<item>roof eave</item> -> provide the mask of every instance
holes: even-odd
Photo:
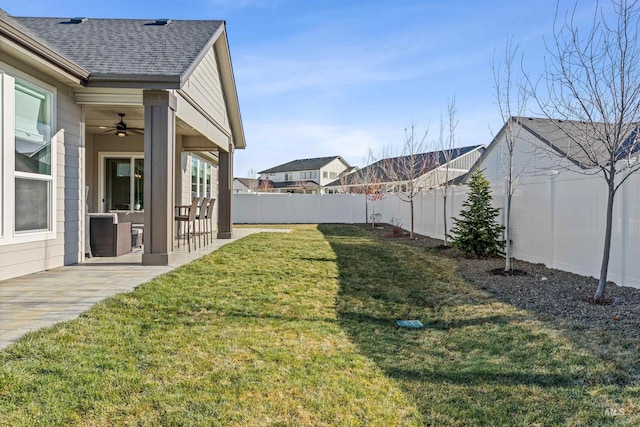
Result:
[[[62,70],[76,80],[77,83],[83,83],[89,77],[90,73],[86,70],[64,56],[53,50],[38,40],[30,36],[4,20],[0,19],[0,35],[2,35],[18,46],[43,59],[48,63]]]
[[[180,76],[172,75],[124,74],[102,73],[92,73],[89,78],[86,84],[87,87],[122,88],[149,89],[181,89],[181,80]]]
[[[246,143],[239,104],[237,90],[225,27],[225,23],[223,21],[222,30],[217,36],[214,46],[219,59],[224,59],[219,62],[223,92],[228,110],[229,116],[229,121],[233,137],[234,148],[239,149],[246,149]]]

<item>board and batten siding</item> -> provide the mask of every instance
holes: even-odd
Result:
[[[231,133],[227,109],[224,97],[217,59],[213,45],[188,79],[183,90],[189,97],[193,100],[223,128],[230,134]]]
[[[83,259],[84,236],[82,234],[84,220],[83,216],[84,208],[83,186],[84,166],[84,150],[82,132],[82,116],[81,107],[75,103],[70,88],[32,70],[21,68],[19,63],[12,63],[13,67],[33,78],[56,88],[55,104],[56,112],[56,125],[53,142],[56,146],[56,187],[54,193],[56,214],[55,239],[0,245],[0,280],[16,277],[65,265],[80,263]],[[4,206],[4,209],[13,209],[15,206]]]
[[[323,186],[335,181],[338,177],[347,167],[344,162],[339,159],[334,159],[326,165],[321,168],[319,172],[319,184]],[[328,177],[326,178],[323,177],[323,172],[328,172]],[[331,174],[332,172],[337,175],[331,179]]]

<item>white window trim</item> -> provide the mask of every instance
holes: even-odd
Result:
[[[204,165],[204,169],[200,169],[198,166],[198,175],[196,180],[197,190],[197,195],[202,199],[207,192],[207,181],[206,183],[207,171],[210,175],[210,179],[208,191],[209,195],[213,198],[215,198],[214,187],[214,166],[212,161],[201,156],[196,154],[192,153],[189,162],[189,193],[191,197],[193,195],[192,180],[192,166],[193,158]],[[204,189],[200,188],[200,182],[199,178],[200,174],[200,171],[204,171],[203,181]]]
[[[4,64],[0,63],[0,108],[0,130],[2,138],[0,142],[0,210],[1,214],[0,239],[0,246],[50,240],[57,239],[57,163],[58,143],[63,134],[63,130],[57,131],[57,92],[56,88]],[[34,174],[15,171],[15,85],[16,81],[49,93],[51,97],[51,168],[50,175]],[[15,227],[15,182],[16,178],[25,178],[50,182],[49,199],[49,230],[25,231],[16,232]]]
[[[105,162],[106,158],[129,158],[130,160],[132,171],[135,170],[135,160],[144,158],[144,152],[98,152],[98,182],[99,194],[98,196],[99,212],[104,213],[109,211],[105,205],[106,187],[106,182],[104,174]],[[130,185],[130,194],[135,195],[135,180],[131,180]]]

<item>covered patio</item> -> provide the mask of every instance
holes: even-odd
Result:
[[[215,238],[230,239],[234,235],[231,221],[234,150],[246,148],[224,21],[142,20],[138,19],[36,18],[6,16],[6,21],[14,32],[32,44],[36,56],[43,51],[82,78],[52,94],[54,114],[57,118],[58,140],[62,142],[52,154],[62,159],[64,199],[65,234],[75,233],[67,219],[75,216],[79,228],[75,262],[85,262],[90,247],[88,213],[129,212],[144,220],[136,220],[144,240],[144,252],[140,261],[145,265],[171,265],[175,259],[176,239],[175,206],[188,204],[195,198],[215,199]],[[69,252],[64,264],[73,263],[74,251],[67,243]],[[78,138],[78,147],[68,147],[64,141]]]

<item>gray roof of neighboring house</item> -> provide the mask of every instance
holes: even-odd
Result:
[[[271,186],[276,189],[288,188],[295,189],[299,188],[304,189],[312,189],[320,187],[320,185],[314,181],[296,181],[274,182],[271,181]]]
[[[358,170],[331,183],[327,186],[350,185],[361,185],[366,176],[375,177],[376,182],[406,181],[411,178],[405,174],[410,167],[405,167],[408,161],[409,162],[423,170],[417,173],[421,176],[442,165],[447,162],[447,157],[444,150],[430,152],[417,154],[413,156],[402,156],[393,158],[383,159]],[[483,145],[466,146],[453,149],[450,157],[450,161],[482,147]],[[398,175],[392,178],[388,176],[387,170],[394,169]]]
[[[186,72],[219,29],[224,26],[224,21],[216,20],[173,20],[167,25],[157,25],[155,19],[96,19],[90,18],[80,23],[70,23],[70,18],[11,17],[13,21],[18,23],[27,33],[36,37],[45,44],[88,71],[93,75],[112,75],[181,76]]]
[[[609,151],[601,139],[605,131],[605,123],[588,124],[584,122],[543,118],[517,117],[511,117],[512,122],[521,123],[524,128],[554,150],[581,168],[592,168],[606,164],[609,160]],[[637,124],[628,124],[621,129],[624,141],[618,148],[616,155],[616,161],[640,150],[640,145],[636,140]],[[587,141],[582,145],[590,148],[588,153],[579,147],[576,141]]]
[[[238,181],[248,188],[257,187],[259,183],[259,180],[255,178],[245,178],[237,177],[234,179]]]
[[[340,156],[332,156],[328,157],[324,157],[307,159],[299,159],[259,172],[261,174],[269,173],[286,172],[313,170],[318,170],[334,160],[338,159],[344,163],[347,167],[351,166]]]

